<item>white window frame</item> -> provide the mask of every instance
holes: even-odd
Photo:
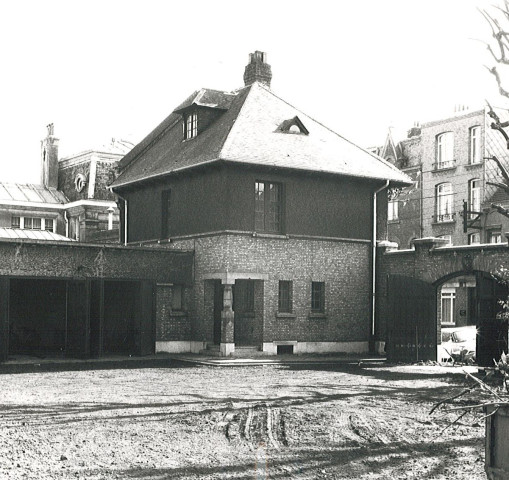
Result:
[[[502,236],[501,231],[495,230],[493,230],[488,232],[488,243],[493,244],[501,244],[502,242]]]
[[[446,326],[455,325],[454,316],[454,312],[456,296],[456,288],[443,287],[441,290],[441,302],[440,306],[441,310],[441,326],[448,325]],[[445,310],[448,310],[448,316],[449,322],[444,321],[445,315],[444,316]],[[444,309],[444,301],[450,302],[449,306]]]
[[[481,126],[475,126],[470,129],[470,164],[476,164],[481,163],[482,159],[481,154]]]
[[[480,234],[479,232],[475,232],[468,235],[468,244],[471,245],[476,245],[481,243],[480,238]]]
[[[480,212],[481,206],[481,188],[480,184],[481,180],[477,178],[469,180],[469,210],[475,212]],[[477,214],[475,213],[471,213],[469,218],[476,218]]]
[[[437,136],[437,145],[436,164],[436,168],[439,169],[448,168],[454,166],[454,136],[453,132],[445,132]]]
[[[436,186],[436,222],[445,222],[453,220],[453,213],[454,193],[452,187],[452,183],[448,182],[447,183],[443,183]]]
[[[399,219],[399,201],[397,200],[392,200],[388,202],[388,221],[395,221]]]

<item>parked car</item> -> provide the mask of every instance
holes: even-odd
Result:
[[[468,326],[464,327],[442,328],[442,346],[446,353],[452,358],[454,362],[472,363],[475,361],[476,353],[476,339],[477,331],[475,326]]]

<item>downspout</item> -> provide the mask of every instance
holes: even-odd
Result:
[[[65,235],[68,239],[69,235],[69,220],[67,215],[67,211],[64,210],[65,229]]]
[[[124,201],[124,246],[127,246],[128,240],[128,236],[127,238],[128,232],[128,226],[127,222],[128,216],[128,206],[127,199],[126,199],[117,193],[113,191],[110,186],[110,191],[120,198],[120,199]]]
[[[372,316],[371,321],[371,337],[373,341],[373,346],[374,348],[375,326],[376,290],[376,264],[377,234],[377,194],[388,187],[390,182],[387,179],[385,185],[374,191],[373,196],[373,226],[372,249],[372,301],[371,312]]]

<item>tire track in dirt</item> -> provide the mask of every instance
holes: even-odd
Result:
[[[225,431],[225,435],[230,442],[235,441],[246,441],[254,447],[257,447],[262,444],[278,449],[289,444],[286,434],[286,424],[285,417],[280,408],[276,408],[270,407],[264,404],[259,404],[247,408],[241,409],[238,413],[231,415],[227,415],[226,419],[227,423]]]

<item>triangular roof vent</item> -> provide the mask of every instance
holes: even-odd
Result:
[[[300,134],[304,134],[308,136],[309,132],[300,119],[296,116],[290,119],[283,121],[279,128],[279,131],[287,133]]]

